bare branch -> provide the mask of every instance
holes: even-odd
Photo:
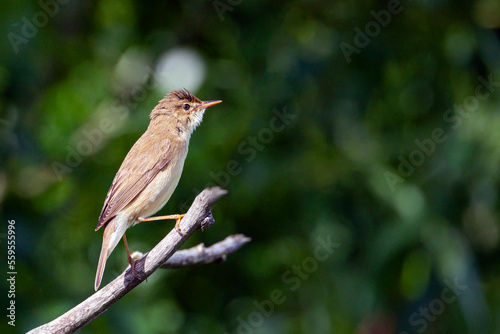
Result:
[[[58,318],[29,332],[30,333],[72,333],[92,321],[104,312],[113,304],[138,285],[148,277],[170,258],[177,250],[198,228],[210,226],[214,222],[210,211],[211,205],[228,192],[218,187],[214,187],[205,190],[199,194],[181,222],[182,235],[174,229],[156,246],[136,263],[136,276],[132,275],[129,268],[114,280],[81,303]],[[222,242],[227,252],[230,253],[231,246],[224,244],[228,239]],[[235,246],[233,252],[243,244]],[[240,237],[236,236],[236,240],[241,242]],[[213,246],[204,251],[211,250]]]
[[[241,234],[227,236],[225,239],[207,248],[202,243],[196,246],[185,250],[178,251],[161,266],[161,268],[178,268],[200,264],[205,264],[213,262],[224,262],[226,259],[226,255],[236,251],[245,244],[251,241],[251,239]]]

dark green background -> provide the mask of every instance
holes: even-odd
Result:
[[[184,247],[214,243],[231,234],[243,233],[254,240],[223,263],[157,272],[80,332],[93,333],[492,333],[500,331],[499,203],[500,177],[500,42],[500,4],[493,0],[461,1],[404,1],[394,8],[385,1],[192,1],[70,0],[60,5],[31,38],[23,35],[24,26],[51,1],[7,1],[0,4],[0,110],[0,183],[2,278],[2,332],[24,332],[55,318],[91,295],[103,232],[93,232],[109,186],[126,153],[148,125],[150,111],[167,92],[155,86],[155,75],[150,74],[163,54],[180,47],[189,48],[206,64],[206,78],[193,93],[203,100],[221,99],[225,102],[208,110],[201,126],[194,132],[181,181],[162,214],[185,212],[198,192],[217,179],[230,193],[213,208],[216,224],[204,232],[196,232]],[[7,220],[16,220],[16,328],[6,325]],[[65,164],[70,151],[85,141],[82,130],[92,131],[104,117],[111,117],[113,129],[59,180],[53,163]],[[129,244],[133,250],[149,251],[173,228],[173,222],[152,222],[139,225],[128,231]],[[123,271],[127,264],[122,242],[109,258],[103,282],[107,283]],[[275,113],[285,111],[295,117],[283,128],[273,128]],[[316,249],[327,240],[336,244],[327,257]],[[221,179],[230,161],[239,163],[229,179]],[[13,48],[12,34],[27,39]],[[119,118],[116,110],[125,110],[127,117]]]

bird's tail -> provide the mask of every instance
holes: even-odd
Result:
[[[104,245],[104,241],[103,239],[103,244],[100,255],[97,270],[95,281],[95,291],[97,291],[101,283],[106,263],[107,259],[109,256],[109,248]]]
[[[95,281],[95,290],[97,291],[101,283],[107,259],[119,242],[126,230],[127,226],[126,224],[120,224],[119,220],[115,217],[105,225],[103,235],[103,239],[102,246],[97,269]]]

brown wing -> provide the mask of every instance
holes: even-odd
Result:
[[[160,140],[153,138],[146,132],[134,145],[125,158],[120,168],[115,177],[106,197],[102,211],[100,215],[96,231],[114,217],[130,203],[136,196],[140,194],[159,172],[165,168],[170,162],[172,157],[171,150],[171,141],[166,139]]]

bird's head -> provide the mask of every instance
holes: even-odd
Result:
[[[166,116],[166,120],[174,120],[178,126],[182,127],[182,130],[191,133],[202,121],[205,110],[209,107],[222,102],[221,100],[205,101],[201,101],[185,88],[181,90],[174,90],[166,95],[152,111],[150,117],[152,121],[156,119],[164,119],[160,116]]]

